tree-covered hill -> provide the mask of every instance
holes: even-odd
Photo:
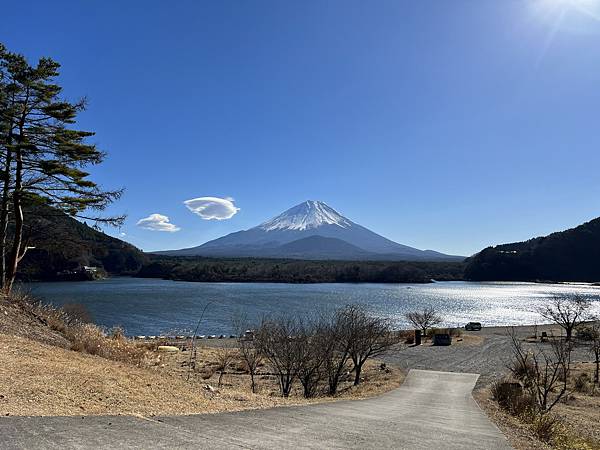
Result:
[[[472,280],[529,281],[576,281],[595,282],[600,281],[600,217],[575,228],[522,242],[507,244],[487,248],[468,259],[464,278]]]
[[[132,245],[96,230],[86,224],[72,218],[60,211],[46,206],[29,207],[26,212],[29,222],[25,235],[30,247],[34,247],[27,252],[19,268],[19,279],[50,280],[58,279],[59,272],[76,270],[84,266],[92,266],[113,274],[135,274],[148,259],[144,253]]]
[[[462,280],[464,267],[463,262],[426,262],[344,261],[243,258],[227,259],[196,257],[178,257],[153,255],[151,263],[144,266],[137,275],[141,277],[160,278],[188,281],[221,282],[270,282],[303,283],[363,282],[384,283],[425,283],[434,280]]]

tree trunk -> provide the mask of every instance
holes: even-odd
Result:
[[[7,270],[7,266],[6,261],[8,220],[9,214],[10,180],[10,170],[12,159],[12,155],[11,151],[7,149],[7,153],[5,163],[5,171],[3,175],[3,183],[2,196],[0,206],[0,287],[4,290],[6,286]],[[10,146],[10,137],[8,143]]]
[[[362,363],[357,363],[359,364],[355,364],[355,373],[354,386],[356,386],[360,384],[360,379],[362,368]]]
[[[250,371],[251,381],[251,389],[252,393],[254,393],[256,392],[255,385],[255,376],[254,371]]]
[[[290,396],[289,395],[291,388],[291,380],[289,376],[290,375],[283,375],[280,379],[281,387],[282,397],[286,398]]]
[[[15,136],[17,144],[14,154],[16,166],[15,167],[15,182],[12,200],[13,202],[13,211],[15,218],[15,228],[12,249],[7,269],[7,277],[3,286],[6,294],[10,294],[13,285],[15,280],[18,265],[24,254],[21,249],[23,236],[23,229],[24,221],[22,207],[22,177],[23,173],[22,146],[25,142],[26,138],[25,133],[25,125],[27,117],[27,106],[29,102],[29,89],[28,87],[23,108],[18,124],[18,135]]]
[[[13,194],[13,208],[15,219],[15,228],[12,249],[8,265],[7,277],[4,290],[8,294],[11,290],[14,283],[19,262],[22,257],[22,250],[21,250],[23,235],[23,228],[24,220],[22,206],[22,172],[23,168],[22,157],[22,151],[20,147],[17,147],[15,158],[16,163],[15,178],[15,186]]]
[[[0,206],[0,288],[4,290],[6,283],[7,267],[6,262],[8,221],[9,213],[10,185],[11,177],[12,152],[11,147],[13,143],[13,122],[11,119],[8,125],[7,134],[5,166],[4,167],[2,196]]]
[[[571,341],[573,330],[574,327],[570,327],[570,326],[565,328],[566,334],[566,341]]]
[[[334,376],[329,378],[329,389],[328,394],[330,395],[334,395],[337,393],[337,389],[339,382],[339,378],[338,376]]]

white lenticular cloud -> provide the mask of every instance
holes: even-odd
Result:
[[[176,232],[180,230],[179,227],[169,222],[169,217],[158,213],[154,213],[145,218],[140,219],[137,223],[137,226],[141,227],[141,228],[153,231]]]
[[[224,220],[229,219],[235,215],[240,209],[234,205],[234,199],[227,197],[228,198],[208,197],[200,197],[184,201],[184,203],[188,209],[205,220]]]

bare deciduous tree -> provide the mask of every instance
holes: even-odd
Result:
[[[336,395],[342,376],[347,370],[347,364],[350,357],[350,349],[348,335],[347,318],[341,311],[337,311],[321,331],[322,335],[323,368],[327,377],[328,385],[328,395]]]
[[[557,296],[552,299],[551,303],[538,309],[538,313],[546,319],[558,325],[565,330],[566,336],[566,340],[570,342],[574,330],[584,322],[591,319],[589,312],[591,305],[590,299],[577,295],[565,297]]]
[[[594,381],[596,384],[600,384],[600,322],[595,322],[592,326],[590,332],[590,339],[591,337],[590,346],[590,352],[594,357],[595,368],[594,375]]]
[[[435,308],[432,306],[425,308],[421,311],[410,312],[405,315],[406,319],[410,321],[414,326],[422,331],[425,336],[428,329],[432,327],[441,323],[443,319],[437,312]]]
[[[340,312],[345,316],[344,322],[347,329],[346,336],[348,340],[348,344],[349,354],[354,366],[353,369],[355,373],[354,386],[359,384],[363,366],[368,359],[382,354],[388,350],[398,342],[398,338],[392,331],[389,321],[384,319],[370,316],[362,306],[356,305],[349,305]]]
[[[259,348],[256,346],[254,341],[245,337],[241,336],[238,340],[239,353],[247,368],[251,379],[251,389],[254,394],[256,391],[256,387],[255,378],[258,366],[262,363],[263,356]]]
[[[298,375],[299,380],[303,387],[303,394],[305,398],[313,397],[316,393],[320,382],[323,376],[323,369],[326,353],[322,350],[329,344],[325,341],[327,335],[322,332],[326,329],[323,323],[312,323],[303,326],[301,332],[297,337],[297,354],[300,360]]]
[[[396,334],[392,332],[388,321],[368,315],[364,308],[356,305],[349,305],[330,314],[325,314],[314,320],[307,320],[299,318],[283,318],[263,320],[255,334],[255,346],[264,356],[278,377],[282,396],[287,397],[295,380],[299,380],[303,387],[305,397],[311,397],[315,395],[321,383],[326,379],[328,395],[336,395],[341,381],[345,380],[351,369],[354,370],[354,385],[360,384],[363,366],[368,359],[383,353],[398,341]]]
[[[251,389],[253,393],[256,393],[256,385],[255,378],[258,367],[262,364],[264,357],[254,338],[254,333],[249,333],[246,336],[246,331],[252,328],[246,314],[238,311],[234,315],[232,319],[233,328],[236,333],[239,352],[239,355],[246,366],[251,378]]]
[[[233,348],[229,347],[222,347],[218,349],[216,360],[217,366],[216,368],[219,372],[218,387],[221,387],[222,383],[222,379],[229,367],[236,357],[236,353]]]
[[[509,367],[514,376],[522,382],[533,398],[540,413],[544,414],[550,411],[566,394],[571,367],[571,355],[573,347],[571,342],[560,339],[552,339],[550,353],[541,348],[534,351],[528,351],[524,349],[522,344],[514,332],[511,334],[514,365]]]
[[[294,380],[297,378],[300,365],[300,361],[298,357],[298,343],[297,339],[298,329],[298,322],[293,318],[281,318],[277,320],[263,320],[255,335],[255,340],[257,347],[269,362],[277,374],[281,394],[284,398],[289,396]]]

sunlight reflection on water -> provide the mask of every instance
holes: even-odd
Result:
[[[122,325],[129,334],[155,334],[178,331],[192,330],[205,303],[210,300],[216,301],[208,310],[201,332],[205,334],[231,333],[232,317],[240,311],[255,321],[266,314],[304,314],[334,308],[350,303],[364,303],[372,313],[390,318],[398,328],[408,326],[404,316],[405,312],[432,305],[443,314],[447,326],[463,325],[469,321],[479,321],[488,326],[544,323],[535,310],[554,295],[577,294],[592,298],[594,312],[600,315],[600,287],[585,285],[568,285],[521,283],[503,283],[445,282],[422,285],[414,284],[323,284],[299,285],[264,283],[192,283],[151,279],[115,278],[92,282],[64,283],[29,283],[25,287],[44,300],[60,305],[75,302],[84,304],[91,312],[96,322],[105,326]]]

